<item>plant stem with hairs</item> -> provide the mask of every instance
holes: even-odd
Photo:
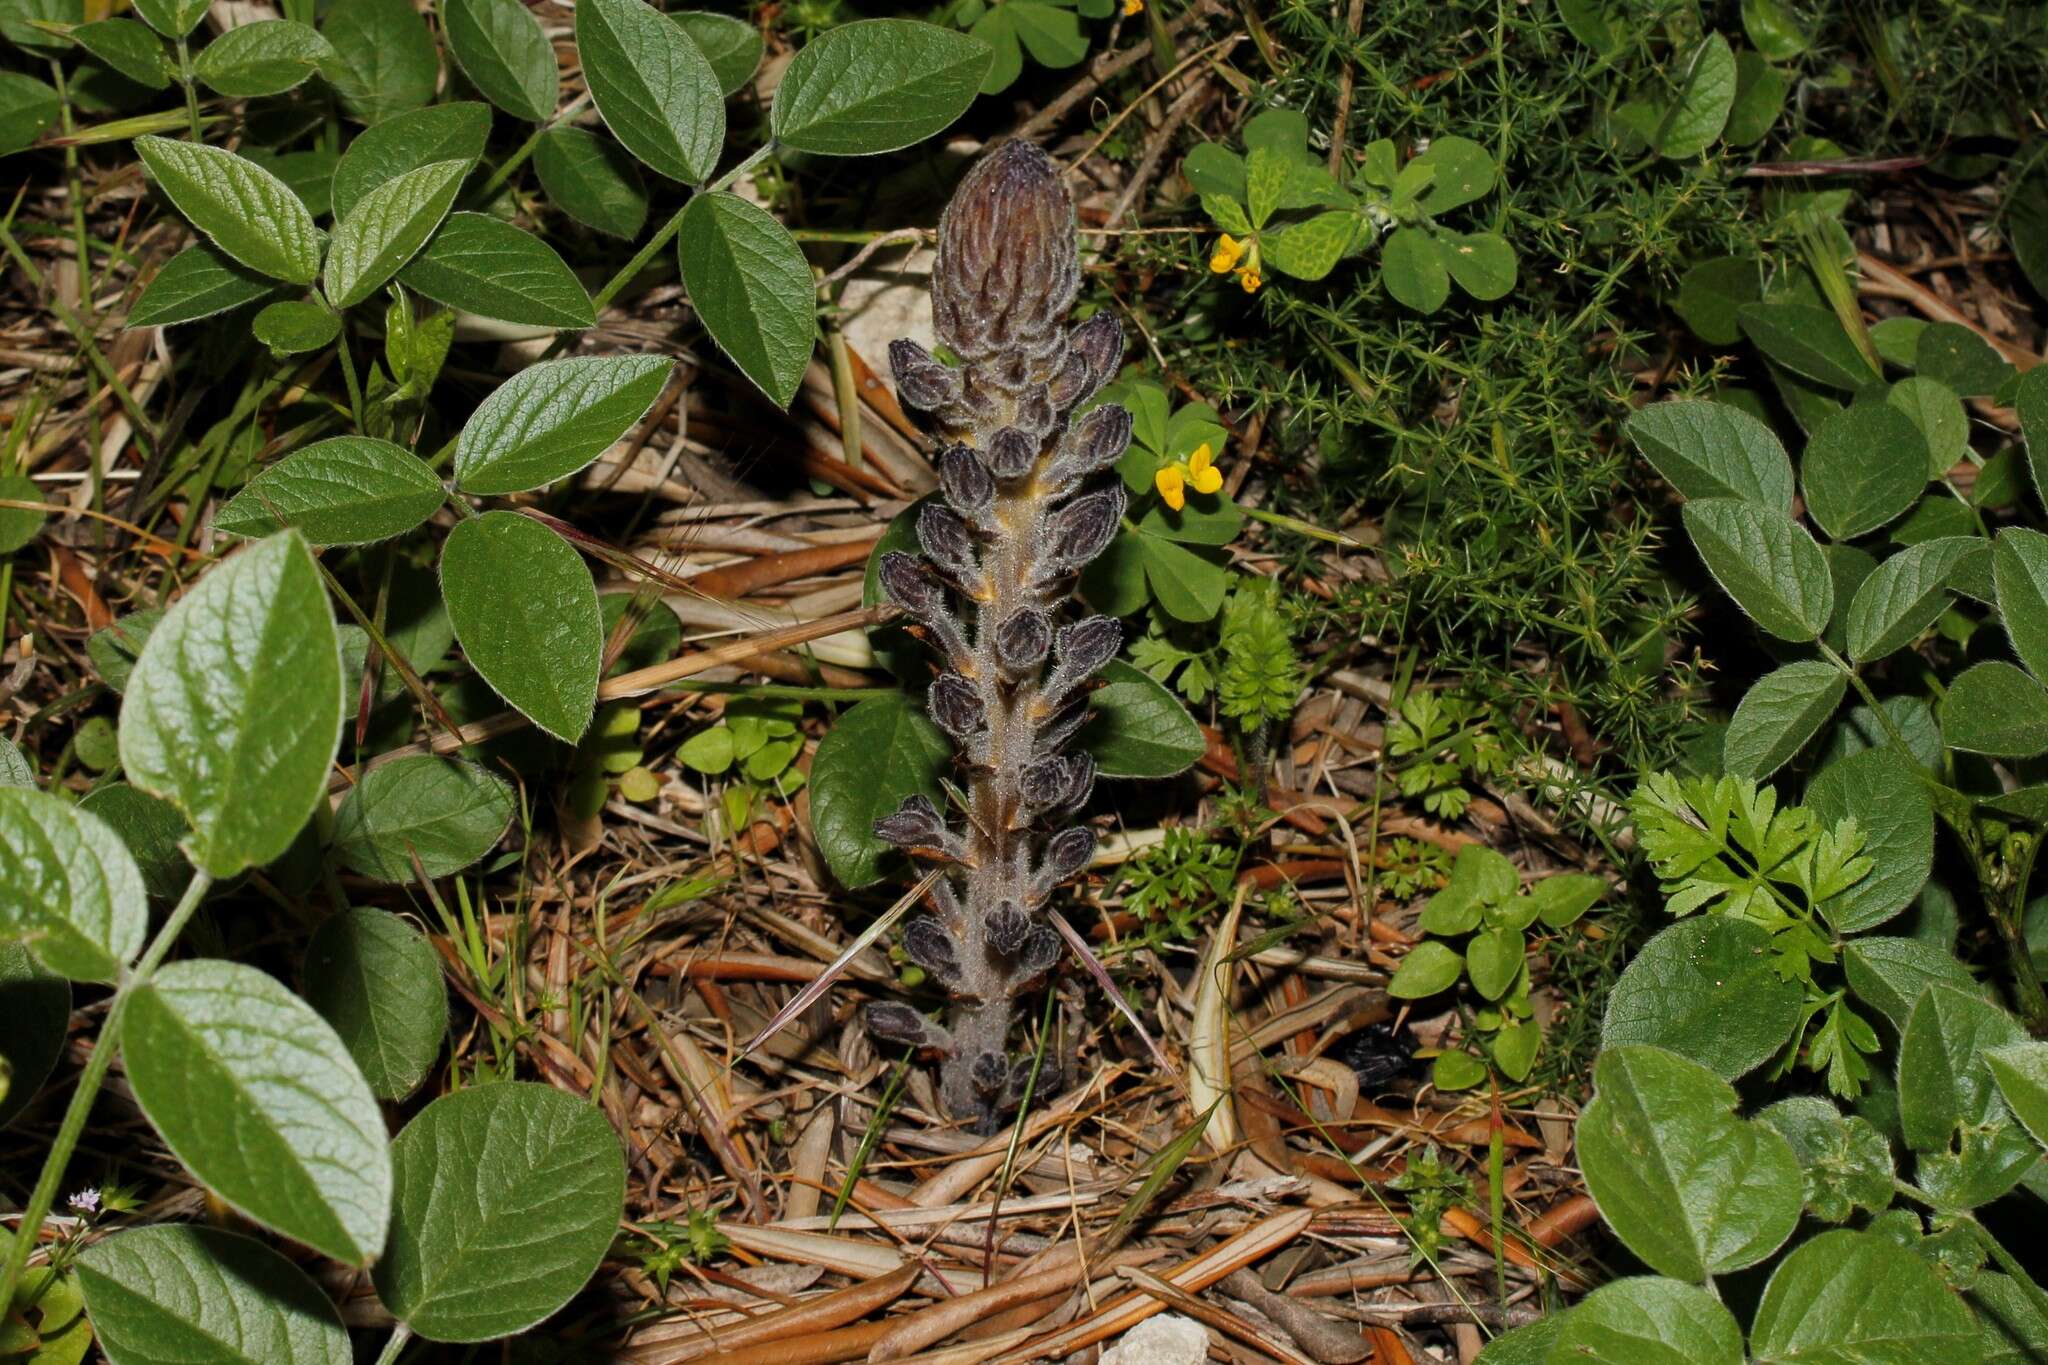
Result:
[[[1103,479],[1130,441],[1131,416],[1113,403],[1071,416],[1116,370],[1124,339],[1114,315],[1103,313],[1070,330],[1064,325],[1080,279],[1073,205],[1055,166],[1035,145],[1016,140],[986,157],[968,174],[942,217],[932,288],[936,333],[962,362],[948,367],[912,341],[895,341],[890,354],[900,397],[929,416],[947,445],[938,461],[943,497],[919,514],[922,556],[890,553],[879,566],[883,590],[915,619],[944,665],[929,689],[929,712],[960,750],[967,804],[957,825],[919,795],[876,824],[879,838],[957,869],[934,890],[934,914],[913,920],[905,930],[905,953],[948,990],[954,1002],[943,1028],[897,1001],[869,1007],[870,1032],[941,1053],[941,1099],[951,1113],[988,1132],[1018,1103],[1031,1063],[1009,1052],[1013,1002],[1047,973],[1060,956],[1060,938],[1043,919],[1053,890],[1087,866],[1096,838],[1087,825],[1063,823],[1088,800],[1096,774],[1090,755],[1063,751],[1086,719],[1089,682],[1122,646],[1121,624],[1099,615],[1062,624],[1076,574],[1108,546],[1126,507],[1122,483]]]

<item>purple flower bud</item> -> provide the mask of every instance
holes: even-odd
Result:
[[[935,324],[940,338],[970,360],[999,350],[1043,352],[1054,340],[1077,291],[1079,274],[1072,201],[1058,167],[1034,144],[1012,140],[981,159],[968,173],[941,218],[932,285]]]
[[[958,989],[962,979],[959,946],[952,933],[936,919],[930,916],[921,916],[910,921],[905,930],[903,944],[906,956],[950,989]]]
[[[1047,841],[1043,860],[1035,881],[1044,885],[1047,890],[1077,874],[1087,866],[1096,846],[1096,837],[1093,828],[1076,825],[1060,832]]]
[[[945,406],[959,397],[961,385],[959,373],[939,361],[914,340],[898,339],[890,343],[889,356],[899,396],[905,404],[916,409],[931,410]]]
[[[1023,393],[1018,402],[1015,424],[1031,436],[1041,439],[1052,431],[1057,421],[1057,413],[1051,400],[1048,385],[1039,384],[1032,386]]]
[[[974,540],[965,523],[957,513],[937,503],[927,503],[921,511],[918,520],[918,535],[925,553],[941,570],[964,588],[980,578],[979,558]]]
[[[1005,900],[999,904],[986,923],[985,932],[988,945],[1003,956],[1012,956],[1024,942],[1033,926],[1029,915],[1013,900]]]
[[[1068,756],[1068,789],[1060,804],[1070,809],[1077,809],[1085,805],[1091,795],[1097,773],[1096,763],[1091,754],[1082,753]]]
[[[988,1051],[978,1055],[972,1064],[969,1079],[973,1088],[980,1094],[993,1097],[1002,1095],[1006,1088],[1011,1068],[1000,1053]]]
[[[1123,455],[1129,444],[1133,430],[1133,415],[1120,404],[1106,403],[1092,410],[1082,418],[1069,439],[1068,446],[1075,454],[1082,469],[1089,473],[1109,468]]]
[[[1022,430],[1012,425],[999,430],[989,439],[988,462],[996,478],[1006,482],[1018,480],[1029,474],[1038,457],[1040,445]]]
[[[1040,758],[1027,765],[1020,775],[1020,790],[1028,806],[1036,813],[1056,808],[1074,808],[1085,802],[1092,789],[1095,773],[1094,759],[1085,753],[1072,755],[1052,755]]]
[[[1044,612],[1035,608],[1025,608],[1014,613],[997,625],[994,641],[996,656],[1001,666],[1014,675],[1021,675],[1039,666],[1047,656],[1052,641],[1052,629]]]
[[[1098,384],[1112,375],[1123,352],[1123,328],[1115,312],[1105,310],[1097,313],[1071,331],[1068,342],[1071,349],[1085,358],[1092,375]]]
[[[920,794],[914,794],[905,798],[896,811],[877,820],[874,827],[875,837],[899,848],[938,848],[948,840],[949,833],[940,814],[928,798]]]
[[[986,720],[985,706],[977,688],[964,677],[951,672],[942,674],[933,682],[928,695],[928,707],[934,722],[958,743],[966,743],[983,728]]]
[[[865,1012],[864,1021],[869,1032],[880,1039],[919,1047],[933,1047],[947,1052],[951,1046],[950,1034],[941,1026],[929,1020],[909,1005],[900,1002],[886,1001],[869,1004]]]
[[[918,619],[927,621],[946,615],[946,600],[944,590],[916,556],[896,551],[884,554],[879,567],[879,581],[886,598]]]
[[[1038,926],[1027,937],[1016,953],[1012,971],[1013,992],[1021,989],[1053,967],[1059,960],[1062,946],[1060,938],[1054,930],[1045,926]]]
[[[1093,391],[1094,377],[1086,358],[1077,351],[1070,350],[1063,362],[1047,385],[1047,396],[1054,409],[1065,411]]]
[[[953,507],[964,515],[979,520],[992,504],[996,491],[995,481],[988,467],[976,452],[965,446],[953,446],[939,457],[938,471],[944,496]]]
[[[1056,643],[1061,674],[1074,674],[1075,682],[1092,675],[1115,656],[1123,642],[1123,627],[1115,617],[1093,616],[1063,628],[1058,633]]]
[[[1036,742],[1037,753],[1056,753],[1080,730],[1089,718],[1089,708],[1084,694],[1061,706],[1050,719],[1040,725]]]
[[[1045,546],[1050,568],[1056,573],[1072,572],[1092,561],[1106,549],[1117,530],[1127,504],[1127,494],[1120,482],[1074,499],[1055,511],[1045,522]]]

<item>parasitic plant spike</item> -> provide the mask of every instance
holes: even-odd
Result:
[[[1105,404],[1075,422],[1072,411],[1113,375],[1122,352],[1122,331],[1113,315],[1102,314],[1071,330],[1065,325],[1080,282],[1073,204],[1056,166],[1033,144],[1011,141],[971,169],[942,216],[932,291],[937,336],[962,362],[953,369],[909,340],[891,346],[891,362],[904,403],[926,411],[946,447],[938,462],[943,500],[919,519],[925,558],[891,553],[880,565],[883,591],[921,623],[944,657],[927,699],[933,718],[961,750],[966,809],[949,815],[917,797],[877,824],[879,838],[952,864],[931,915],[909,923],[904,948],[954,999],[943,1029],[897,1001],[872,1006],[867,1025],[877,1036],[942,1052],[941,1100],[954,1115],[990,1132],[1014,1103],[1029,1060],[1010,1051],[1014,1002],[1058,962],[1063,937],[1045,905],[1055,889],[1086,867],[1096,840],[1087,825],[1056,824],[1087,801],[1097,771],[1092,757],[1062,752],[1086,719],[1088,682],[1122,644],[1115,620],[1080,617],[1071,600],[1073,576],[1109,544],[1126,506],[1122,483],[1104,478],[1129,441],[1132,419],[1123,409]]]

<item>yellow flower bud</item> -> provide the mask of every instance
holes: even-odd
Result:
[[[1243,289],[1248,294],[1257,292],[1263,282],[1261,276],[1254,270],[1247,269],[1240,274],[1240,282]]]
[[[1224,274],[1231,272],[1245,253],[1247,244],[1225,233],[1221,235],[1210,259],[1209,267],[1213,273]]]
[[[1125,0],[1121,11],[1126,17],[1134,16],[1143,11],[1144,5],[1143,0]]]

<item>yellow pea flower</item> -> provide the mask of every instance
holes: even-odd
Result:
[[[1235,268],[1247,249],[1247,243],[1225,233],[1221,235],[1210,259],[1209,267],[1213,273],[1227,274]]]
[[[1247,294],[1255,293],[1262,286],[1263,280],[1256,270],[1248,269],[1240,274],[1240,285]]]
[[[1168,507],[1177,512],[1185,507],[1185,489],[1186,479],[1183,466],[1175,463],[1161,468],[1155,476],[1155,486]]]
[[[1176,511],[1184,510],[1188,489],[1201,494],[1214,494],[1222,488],[1223,476],[1213,461],[1213,451],[1205,441],[1184,461],[1176,461],[1162,467],[1155,476],[1155,486],[1168,507]]]
[[[1144,7],[1144,0],[1125,0],[1121,12],[1127,17],[1134,16],[1143,11]]]

